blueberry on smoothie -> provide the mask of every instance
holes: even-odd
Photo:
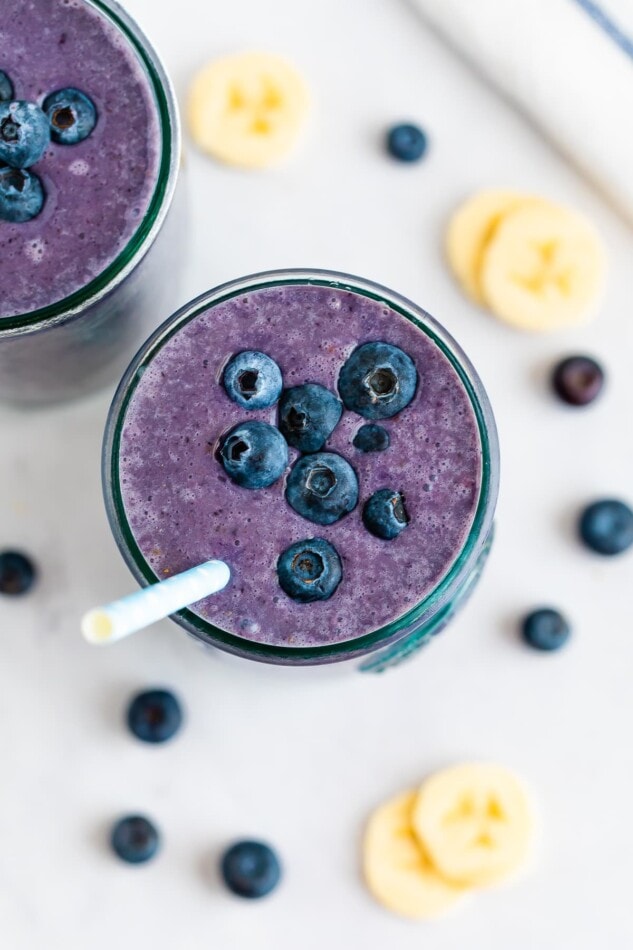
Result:
[[[399,161],[411,163],[420,160],[427,150],[428,142],[426,134],[420,127],[412,123],[401,123],[390,128],[387,133],[386,140],[387,149],[390,155]]]
[[[346,408],[372,420],[389,418],[401,411],[411,402],[416,392],[418,377],[415,365],[410,357],[399,347],[383,342],[377,341],[364,344],[354,350],[341,369],[338,382],[338,389]]]
[[[364,453],[379,452],[387,450],[390,444],[390,436],[388,431],[383,427],[377,424],[368,423],[360,427],[353,438],[353,446],[358,450]]]
[[[297,542],[283,551],[277,562],[277,573],[280,586],[289,597],[303,603],[329,599],[338,587],[342,577],[341,560],[334,546],[322,538],[312,538]]]
[[[409,525],[410,519],[405,507],[404,498],[400,492],[389,489],[382,489],[377,491],[368,499],[363,508],[362,518],[364,524],[368,531],[378,537],[385,540],[393,540]]]
[[[580,355],[569,357],[561,361],[555,366],[552,376],[552,385],[555,392],[561,400],[572,406],[585,406],[593,402],[601,393],[604,383],[605,375],[603,369],[597,361],[590,357]]]
[[[45,200],[44,191],[39,177],[33,173],[25,170],[8,166],[0,166],[0,219],[13,223],[23,223],[37,216],[42,210]]]
[[[2,70],[0,70],[0,102],[11,101],[14,97],[14,88],[9,76]]]
[[[278,429],[271,425],[260,421],[247,421],[237,425],[223,438],[220,451],[221,461],[226,472],[235,483],[244,488],[256,490],[270,486],[281,476],[288,463],[288,445]]]
[[[281,880],[281,867],[279,859],[273,849],[268,845],[259,841],[245,840],[234,843],[222,856],[221,871],[223,879],[228,889],[238,896],[251,899],[261,898],[272,892]]]
[[[33,562],[28,556],[18,551],[7,550],[0,552],[0,594],[12,596],[25,594],[31,589],[37,577],[37,571]]]
[[[86,94],[75,88],[69,87],[51,93],[45,100],[43,104],[43,110],[47,117],[50,129],[50,135],[55,142],[62,145],[74,145],[86,139],[92,133],[97,121],[97,111],[93,102]]]
[[[239,353],[232,357],[226,366],[223,375],[223,383],[227,396],[243,408],[252,410],[266,408],[275,404],[279,398],[283,385],[281,372],[276,362],[266,354],[258,351],[249,350]]]
[[[36,104],[24,101],[13,100],[8,102],[0,102],[0,161],[14,168],[26,169],[40,160],[50,141],[50,131],[47,117]]]
[[[313,454],[300,458],[293,466],[287,478],[285,497],[290,506],[301,516],[315,523],[322,525],[332,524],[354,509],[358,501],[358,482],[356,474],[351,465],[340,455],[326,452]]]
[[[112,830],[110,840],[112,849],[119,858],[127,863],[138,864],[149,861],[157,853],[160,843],[159,833],[153,823],[146,817],[139,815],[131,815],[122,818],[115,824]]]
[[[558,610],[551,608],[539,608],[529,613],[522,621],[521,631],[523,639],[529,646],[542,651],[554,651],[564,646],[571,634],[571,628],[567,620]]]
[[[183,718],[181,706],[177,698],[173,693],[163,689],[154,689],[139,693],[132,698],[127,711],[127,723],[130,730],[141,741],[154,744],[165,742],[174,737],[181,727]]]
[[[633,510],[625,503],[616,499],[604,499],[595,502],[586,507],[581,515],[578,528],[580,537],[586,546],[597,553],[607,556],[613,556],[624,552],[633,545]]]
[[[338,397],[321,385],[313,383],[308,383],[286,389],[281,398],[279,408],[279,427],[288,444],[303,452],[315,452],[320,450],[337,425],[342,415],[343,407]]]

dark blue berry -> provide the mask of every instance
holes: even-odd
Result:
[[[279,398],[283,385],[281,372],[276,362],[270,357],[262,352],[249,350],[236,354],[227,364],[223,374],[223,384],[228,396],[243,408],[252,410],[264,408],[274,405]]]
[[[342,568],[340,558],[332,544],[321,538],[312,538],[297,542],[286,549],[280,556],[277,562],[277,572],[280,586],[288,596],[295,600],[305,603],[329,599],[338,587],[342,577]]]
[[[0,220],[16,223],[23,223],[37,216],[42,210],[45,200],[45,194],[39,177],[32,172],[4,165],[0,170]]]
[[[353,468],[342,456],[327,452],[304,456],[297,461],[289,473],[286,486],[286,499],[292,508],[301,516],[315,523],[322,525],[332,524],[354,509],[358,501],[358,481]]]
[[[0,161],[15,168],[25,169],[39,161],[50,142],[50,130],[47,117],[36,104],[24,101],[13,100],[8,102],[0,102]]]
[[[282,474],[288,463],[288,445],[278,429],[267,423],[256,421],[247,421],[236,426],[224,437],[221,447],[221,461],[226,472],[235,483],[247,489],[260,489],[272,485]]]
[[[180,703],[174,694],[166,690],[155,689],[142,692],[134,696],[128,708],[127,715],[127,722],[130,730],[139,740],[150,743],[162,743],[172,738],[180,729],[183,717]]]
[[[604,383],[605,376],[603,368],[593,358],[586,356],[572,356],[561,361],[555,366],[552,376],[552,385],[559,398],[570,405],[577,406],[584,406],[593,402],[601,393]]]
[[[75,88],[69,87],[54,92],[47,97],[43,104],[43,110],[46,114],[50,127],[50,135],[56,143],[64,145],[73,145],[87,138],[93,130],[97,121],[97,113],[95,105],[86,94]]]
[[[410,521],[405,505],[404,499],[400,492],[389,489],[382,489],[377,491],[368,499],[363,508],[362,518],[366,529],[379,538],[386,540],[393,540],[404,530]]]
[[[111,833],[111,845],[117,856],[127,863],[136,864],[144,863],[154,857],[158,850],[160,843],[159,833],[153,823],[144,816],[132,815],[120,819],[114,826]]]
[[[280,882],[282,872],[280,862],[276,854],[270,846],[260,841],[245,840],[234,843],[222,856],[221,865],[222,876],[228,889],[238,896],[251,899],[261,898],[272,892]]]
[[[303,452],[315,452],[320,450],[337,425],[342,415],[343,407],[337,396],[319,384],[308,383],[286,389],[282,395],[279,407],[279,428],[289,444]]]
[[[339,392],[347,409],[354,411],[367,419],[382,419],[392,417],[406,407],[414,397],[418,379],[416,368],[411,358],[397,346],[378,341],[360,345],[350,356],[341,369],[338,382]]]
[[[428,144],[427,136],[418,126],[410,123],[404,123],[394,126],[388,131],[386,141],[388,152],[395,158],[404,162],[416,162],[425,154]]]
[[[540,608],[529,613],[523,620],[521,630],[524,641],[533,648],[543,651],[555,651],[564,645],[570,637],[571,629],[568,622],[559,611],[552,608]]]
[[[390,436],[388,431],[383,427],[376,424],[369,423],[360,427],[353,439],[353,444],[356,449],[365,453],[376,452],[381,452],[387,450],[390,444]]]
[[[29,557],[18,551],[7,550],[0,552],[0,594],[11,595],[21,595],[27,593],[32,587],[37,577],[37,571],[33,562]]]
[[[2,70],[0,70],[0,102],[9,101],[14,98],[14,87],[8,75]]]
[[[594,551],[603,555],[611,556],[622,553],[633,545],[633,510],[624,502],[614,499],[606,499],[597,501],[585,508],[581,515],[579,523],[579,533],[583,542]]]

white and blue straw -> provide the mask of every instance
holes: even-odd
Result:
[[[85,614],[81,622],[81,630],[86,640],[92,644],[101,645],[117,641],[200,600],[221,590],[229,583],[230,569],[224,561],[210,560],[184,572],[145,588],[114,602],[92,610]]]

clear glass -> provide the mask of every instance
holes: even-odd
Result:
[[[115,0],[83,0],[109,19],[123,34],[138,56],[154,93],[161,131],[161,152],[156,186],[146,215],[123,251],[100,275],[83,288],[55,304],[20,316],[0,319],[0,399],[17,403],[38,404],[73,398],[111,382],[119,377],[131,355],[147,335],[176,305],[177,276],[184,251],[184,196],[176,189],[181,151],[180,127],[175,96],[169,79],[156,52],[138,26]]]
[[[183,325],[211,307],[238,295],[273,286],[300,284],[320,285],[346,290],[378,300],[399,313],[430,337],[441,350],[456,371],[469,397],[478,426],[482,451],[482,475],[478,503],[471,528],[462,548],[446,575],[414,608],[387,625],[348,641],[315,647],[290,648],[255,643],[225,632],[186,608],[172,618],[191,635],[207,644],[248,659],[292,666],[327,664],[372,654],[360,668],[380,672],[414,653],[447,623],[467,598],[480,574],[489,548],[499,480],[499,453],[497,431],[488,397],[471,363],[453,338],[430,316],[414,303],[386,288],[364,279],[329,271],[300,269],[268,272],[249,276],[223,285],[199,297],[175,313],[146,342],[130,364],[118,388],[109,412],[103,447],[102,472],[106,510],[116,542],[128,566],[140,584],[144,586],[160,581],[138,547],[127,520],[119,480],[119,451],[121,434],[128,404],[143,373],[158,351]]]

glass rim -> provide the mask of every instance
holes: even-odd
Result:
[[[125,246],[103,271],[87,284],[58,301],[36,310],[10,317],[0,317],[0,337],[39,330],[80,315],[85,308],[108,294],[127,277],[149,250],[159,232],[171,204],[175,189],[181,145],[180,121],[173,86],[157,52],[137,23],[115,0],[82,0],[86,4],[95,8],[125,36],[147,74],[154,97],[161,136],[160,155],[155,186],[146,213]]]
[[[186,608],[172,615],[172,619],[196,638],[226,651],[265,662],[280,663],[321,663],[342,660],[378,649],[394,641],[414,622],[439,610],[471,572],[492,525],[499,484],[499,453],[497,429],[488,396],[474,367],[457,342],[437,321],[412,301],[375,282],[343,273],[319,269],[294,268],[260,272],[230,281],[200,295],[174,313],[146,340],[129,365],[117,388],[108,413],[102,451],[102,484],[107,516],[117,545],[129,569],[142,587],[161,581],[139,549],[126,516],[119,477],[119,453],[121,436],[127,409],[145,368],[161,348],[187,323],[208,309],[242,294],[277,286],[300,285],[327,286],[352,292],[386,304],[427,334],[447,358],[466,390],[476,419],[482,452],[481,481],[477,506],[468,534],[460,551],[438,584],[419,602],[399,617],[369,633],[340,642],[307,647],[287,647],[256,642],[228,633]]]

